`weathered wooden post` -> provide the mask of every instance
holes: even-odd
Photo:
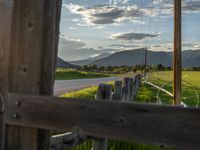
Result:
[[[107,84],[100,84],[98,90],[97,96],[97,100],[111,100],[112,96],[112,86]],[[95,137],[93,143],[93,150],[107,150],[107,139],[103,138]]]
[[[134,102],[135,98],[135,97],[137,93],[136,89],[137,91],[136,86],[136,78],[134,76],[132,84],[133,87],[132,92],[132,99]]]
[[[124,80],[124,88],[123,93],[124,91],[123,96],[123,100],[125,101],[129,101],[133,100],[133,96],[134,96],[133,92],[134,88],[134,79],[133,78],[125,77]]]
[[[113,100],[120,100],[118,101],[122,100],[122,81],[115,81],[114,89],[114,93]]]
[[[138,92],[140,85],[141,87],[141,74],[137,74],[135,77],[136,82],[135,80],[136,84],[135,82],[136,85],[136,90],[135,90],[137,94],[137,90]]]
[[[181,24],[182,20],[181,17],[182,15],[181,0],[174,0],[174,60],[173,64],[174,74],[174,84],[173,88],[174,100],[174,105],[181,105],[181,85],[182,77],[181,70],[182,72],[181,57],[181,42],[182,44],[181,37]]]
[[[3,108],[6,97],[7,99],[8,87],[8,71],[9,65],[8,60],[9,56],[10,40],[11,27],[12,9],[12,2],[7,0],[1,0],[0,3],[0,150],[3,150],[4,132],[3,112]]]
[[[129,78],[125,77],[124,79],[124,83],[122,84],[124,84],[123,91],[123,101],[128,101],[129,100],[129,96],[128,91],[129,93]]]
[[[58,32],[59,20],[61,5],[61,0],[36,0],[32,1],[22,0],[0,0],[0,16],[5,15],[3,18],[4,23],[0,25],[0,53],[0,67],[5,64],[2,69],[4,73],[0,72],[0,81],[2,80],[9,87],[4,91],[15,93],[39,95],[53,95],[53,89],[55,66],[55,61],[57,57]],[[6,125],[5,148],[7,150],[49,150],[49,139],[50,135],[48,131],[40,129],[25,127],[21,127],[13,125]],[[19,119],[23,117],[16,112],[13,116],[15,119]],[[22,105],[20,99],[14,103],[19,107]],[[5,76],[8,71],[9,73],[8,78],[9,76],[8,82]]]

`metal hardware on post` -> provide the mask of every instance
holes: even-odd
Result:
[[[18,119],[19,117],[20,116],[16,113],[14,113],[13,116],[14,119]]]
[[[21,101],[20,100],[16,100],[15,103],[18,107],[19,106],[21,105]]]

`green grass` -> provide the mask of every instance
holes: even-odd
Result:
[[[64,80],[75,79],[90,78],[96,78],[109,77],[113,75],[109,74],[105,74],[101,73],[89,72],[80,71],[72,69],[57,69],[56,72],[56,80]]]
[[[97,94],[98,86],[93,86],[88,88],[87,88],[77,91],[75,91],[61,95],[61,97],[69,98],[73,98],[88,99],[94,99],[96,94]]]
[[[166,149],[160,148],[156,146],[140,144],[133,143],[120,141],[114,140],[108,140],[108,150],[142,150],[168,150]],[[81,90],[68,93],[62,95],[61,97],[72,98],[90,99],[92,99],[91,100],[95,98],[95,94],[97,93],[98,87],[99,86],[94,86],[92,87],[86,88]],[[92,146],[92,142],[93,141],[89,140],[88,141],[71,149],[72,150],[91,150]],[[109,82],[108,84],[114,85],[113,82]]]
[[[197,102],[197,98],[194,97],[192,98],[189,97],[194,96],[194,92],[195,91],[191,90],[191,86],[186,83],[189,82],[198,92],[200,95],[200,72],[185,72],[187,71],[183,72],[183,80],[187,81],[187,82],[183,82],[183,90],[184,88],[183,97],[183,101],[188,105],[192,106],[196,106]],[[168,150],[164,148],[160,148],[156,146],[141,144],[132,143],[120,141],[113,140],[109,140],[108,143],[108,150]],[[159,86],[162,86],[164,83],[169,82],[166,86],[162,87],[164,88],[171,92],[172,92],[172,82],[173,76],[172,72],[166,71],[162,71],[164,72],[156,72],[152,73],[152,75],[150,79],[150,81]],[[136,100],[140,102],[151,103],[156,103],[157,101],[157,93],[158,93],[157,89],[151,87],[146,85],[142,85],[138,93]],[[92,99],[96,98],[94,96],[97,92],[98,88],[97,86],[93,86],[88,88],[77,91],[76,91],[62,95],[64,97],[73,98]],[[90,140],[86,142],[73,148],[72,150],[91,150],[92,146],[92,141]],[[161,92],[159,95],[159,97],[162,101],[163,102],[167,104],[171,104],[172,102],[172,98],[166,94]]]
[[[199,94],[200,96],[200,72],[184,71],[183,70],[182,77],[182,81],[183,79],[182,86],[182,101],[186,103],[189,106],[196,106],[199,100],[197,95]],[[161,87],[161,85],[165,89],[172,93],[173,91],[172,82],[173,84],[173,72],[167,71],[162,71],[160,72],[156,72],[152,73],[151,77],[150,77],[149,81]],[[158,90],[149,86],[145,85],[143,85],[139,91],[139,93],[137,97],[137,100],[143,102],[153,102],[157,101],[157,96]],[[159,96],[158,96],[161,101],[166,104],[172,104],[172,98],[166,94],[162,92],[160,92]],[[162,85],[166,84],[165,86]]]

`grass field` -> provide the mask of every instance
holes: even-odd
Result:
[[[158,147],[149,145],[140,144],[125,142],[113,140],[109,140],[108,143],[108,150],[168,150],[166,149],[162,149]],[[65,94],[64,94],[60,97],[73,98],[90,99],[92,99],[91,100],[95,98],[95,94],[97,93],[98,87],[99,86],[95,86],[87,88],[81,90],[72,92]],[[71,149],[72,150],[91,150],[92,148],[92,141],[88,141]],[[111,82],[107,84],[115,85]]]
[[[91,78],[96,78],[109,77],[113,75],[100,73],[91,72],[87,72],[81,71],[70,69],[57,69],[56,72],[56,80],[63,80],[76,79]]]
[[[183,70],[182,77],[182,101],[185,103],[189,106],[195,106],[199,103],[199,99],[198,95],[200,95],[200,72],[184,71]],[[172,98],[166,94],[162,92],[159,93],[159,95],[156,94],[158,94],[158,90],[154,88],[150,87],[146,85],[143,85],[140,90],[137,97],[137,100],[143,102],[156,102],[159,98],[163,103],[170,104],[172,103]],[[168,71],[165,71],[161,72],[156,72],[152,73],[149,79],[150,82],[162,87],[172,93],[173,91],[172,85],[173,81],[173,73]]]
[[[185,72],[187,71],[183,72],[183,100],[186,104],[190,106],[194,106],[198,103],[198,99],[196,95],[195,90],[197,91],[200,96],[200,72]],[[125,142],[112,140],[108,140],[108,150],[166,150],[168,149],[160,148],[155,146],[140,144]],[[149,79],[149,81],[159,86],[161,86],[171,92],[172,92],[172,82],[173,76],[172,72],[166,71],[162,71],[164,72],[156,72],[152,73]],[[137,96],[136,100],[140,102],[155,103],[157,102],[157,96],[158,92],[157,89],[147,86],[143,84],[140,89]],[[92,87],[73,92],[67,94],[61,95],[64,97],[73,98],[94,99],[94,96],[97,92],[98,86],[93,86],[95,87]],[[92,141],[87,141],[87,142],[72,149],[73,150],[91,150],[92,146]],[[170,104],[172,103],[172,98],[164,93],[160,92],[159,97],[163,103]]]

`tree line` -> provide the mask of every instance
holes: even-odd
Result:
[[[158,71],[165,71],[163,70],[169,71],[173,69],[170,67],[163,66],[162,64],[155,65],[149,66],[142,65],[140,64],[136,64],[138,65],[128,66],[124,65],[118,66],[105,66],[89,65],[85,65],[80,69],[84,71],[99,72],[107,72],[119,74],[129,72],[135,72],[139,71],[143,72],[145,71],[147,72],[151,70]]]

